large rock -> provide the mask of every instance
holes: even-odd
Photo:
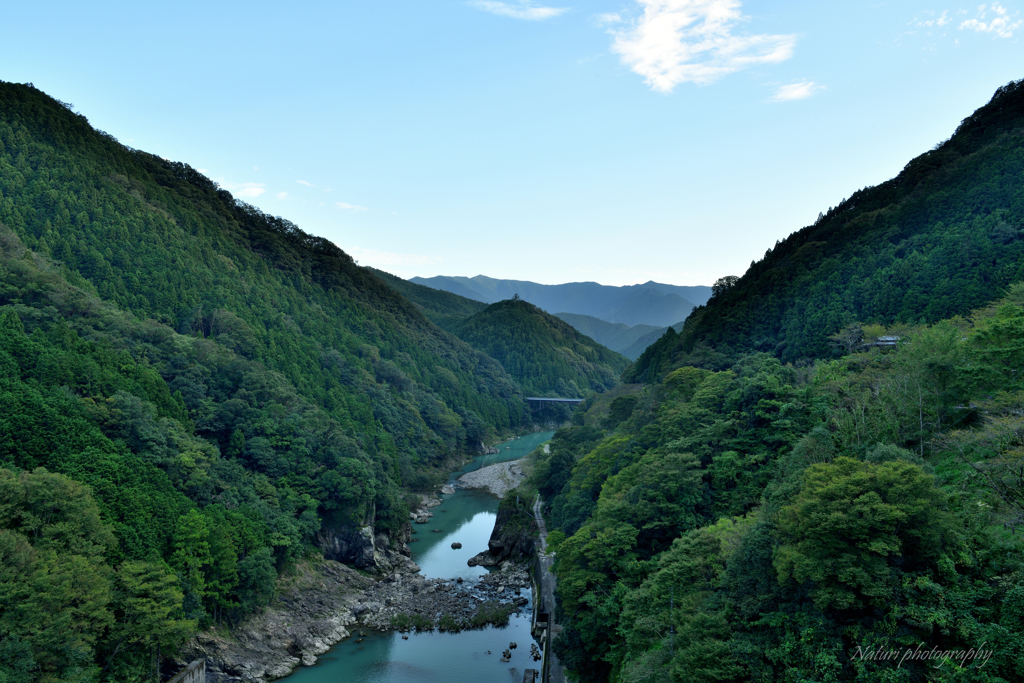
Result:
[[[481,440],[477,445],[476,449],[480,454],[484,455],[493,454],[497,454],[500,452],[498,448],[491,446],[486,446]]]
[[[510,560],[517,561],[532,557],[535,546],[535,530],[532,520],[524,521],[522,514],[509,506],[499,507],[494,529],[488,542],[488,549],[467,560],[468,566],[496,566]]]
[[[522,466],[524,460],[520,459],[488,466],[468,473],[460,477],[457,482],[460,487],[484,489],[499,497],[503,497],[509,491],[519,486],[526,478]]]
[[[329,526],[320,530],[314,538],[325,558],[363,569],[387,574],[395,571],[414,572],[420,569],[409,559],[411,552],[407,543],[411,538],[411,526],[406,524],[398,538],[393,541],[383,534],[375,534],[371,525],[355,528],[347,526]]]
[[[373,568],[375,559],[374,555],[375,549],[373,528],[367,525],[362,527],[334,526],[324,528],[317,532],[315,539],[325,558],[364,569]]]

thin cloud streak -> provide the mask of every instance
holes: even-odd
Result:
[[[774,95],[771,99],[775,102],[785,102],[810,98],[814,93],[825,88],[825,86],[818,85],[811,81],[805,81],[796,83],[784,85],[779,87]]]
[[[478,9],[500,16],[531,21],[537,21],[556,17],[566,12],[569,8],[537,7],[526,1],[513,4],[492,0],[471,0],[468,4]]]
[[[628,29],[610,32],[615,37],[612,50],[655,91],[669,93],[680,83],[711,84],[726,75],[754,65],[779,63],[792,57],[797,36],[793,34],[779,34],[737,35],[732,32],[737,24],[744,20],[738,0],[636,0],[644,9],[643,16]]]
[[[221,179],[214,180],[222,187],[238,197],[257,198],[266,193],[266,188],[264,183],[245,182],[241,183],[233,182]]]

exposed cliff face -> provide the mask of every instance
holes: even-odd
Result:
[[[418,567],[410,559],[411,552],[407,544],[411,536],[411,526],[406,524],[398,539],[393,540],[382,534],[375,534],[371,525],[360,526],[333,525],[323,529],[316,534],[316,543],[326,559],[332,560],[370,571],[388,574],[397,571],[418,571]]]
[[[488,542],[488,549],[468,560],[468,565],[496,566],[507,560],[515,562],[525,559],[531,559],[534,553],[537,536],[537,526],[525,503],[519,500],[518,496],[512,495],[503,500],[498,511],[494,529]]]

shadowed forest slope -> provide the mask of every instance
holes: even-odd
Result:
[[[883,324],[933,322],[969,311],[1001,295],[1008,285],[1024,277],[1024,83],[1017,81],[1000,88],[989,102],[963,121],[951,138],[911,161],[897,177],[878,186],[862,189],[819,217],[815,224],[796,232],[775,245],[738,280],[722,282],[706,305],[696,308],[679,336],[670,333],[646,350],[628,379],[651,379],[686,359],[719,368],[748,348],[771,353],[786,361],[829,353],[828,337],[855,322]]]
[[[509,374],[520,383],[527,394],[535,396],[583,397],[592,392],[603,392],[616,384],[618,376],[629,362],[626,358],[598,344],[563,321],[522,300],[510,299],[494,304],[453,326],[452,331],[469,344],[498,360]]]
[[[433,324],[417,307],[330,242],[237,200],[189,166],[125,147],[31,85],[0,83],[0,681],[150,681],[157,651],[166,654],[200,628],[235,622],[273,600],[277,576],[318,548],[335,558],[378,572],[400,562],[408,525],[407,490],[430,487],[456,462],[480,448],[481,441],[521,428],[529,421],[521,388],[496,361]]]

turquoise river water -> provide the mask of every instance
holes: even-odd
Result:
[[[525,606],[520,616],[513,615],[505,628],[490,627],[456,633],[409,633],[404,641],[397,632],[371,633],[359,644],[351,636],[320,657],[314,666],[301,668],[285,680],[292,683],[520,683],[525,669],[537,667],[530,657],[532,604]],[[420,525],[411,547],[413,559],[427,578],[461,578],[470,583],[490,570],[483,567],[469,567],[466,563],[469,558],[486,549],[496,516],[498,497],[477,490],[457,489],[454,495],[440,496],[443,504],[432,509],[434,516],[428,525]],[[463,474],[485,466],[523,457],[553,436],[551,431],[532,434],[498,444],[499,454],[479,456],[451,477],[452,482]],[[513,640],[518,644],[509,663],[499,662],[501,653]],[[449,546],[456,541],[463,543],[462,549],[454,550]],[[443,533],[432,533],[429,529],[441,529]]]

